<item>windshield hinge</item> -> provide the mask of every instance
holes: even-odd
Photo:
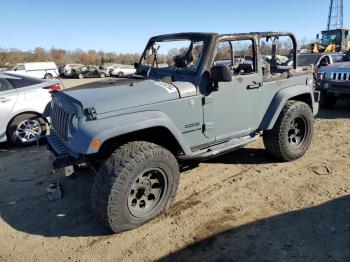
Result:
[[[90,107],[92,108],[87,108],[86,107],[85,112],[87,119],[88,120],[96,120],[97,118],[97,113],[94,107]]]
[[[202,98],[202,105],[205,105],[213,102],[215,100],[211,97],[206,97],[208,96]]]

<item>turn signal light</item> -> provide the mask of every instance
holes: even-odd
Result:
[[[96,149],[100,147],[101,146],[101,142],[99,140],[95,139],[93,141],[92,139],[91,146],[91,147]]]

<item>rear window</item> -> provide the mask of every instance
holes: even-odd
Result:
[[[35,85],[43,82],[43,81],[39,79],[31,78],[23,77],[25,78],[15,79],[8,79],[8,80],[13,87],[16,88],[21,88],[32,85]],[[11,76],[18,77],[17,75],[13,75]]]

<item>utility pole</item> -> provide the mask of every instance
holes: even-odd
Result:
[[[327,30],[339,29],[343,28],[343,0],[330,0],[329,14],[328,17]]]

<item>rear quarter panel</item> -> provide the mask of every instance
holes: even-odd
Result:
[[[263,117],[260,126],[261,129],[271,129],[276,119],[279,115],[286,101],[287,101],[296,96],[304,94],[309,94],[311,97],[313,103],[314,103],[313,96],[313,89],[306,84],[309,77],[313,77],[310,75],[301,75],[303,76],[294,77],[287,79],[283,79],[275,81],[264,83],[263,87],[261,87],[262,107]]]
[[[51,100],[51,96],[48,90],[43,89],[41,88],[37,88],[39,89],[28,90],[24,90],[18,89],[18,95],[17,102],[14,107],[10,115],[9,119],[11,119],[17,115],[28,112],[33,112],[37,113],[41,115],[43,113],[46,106]]]

